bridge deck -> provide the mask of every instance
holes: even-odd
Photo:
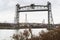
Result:
[[[20,23],[18,27],[17,28],[16,24],[12,23],[0,23],[0,29],[23,29],[31,27],[32,28],[47,28],[47,24],[35,23],[26,23],[28,24],[24,23]]]

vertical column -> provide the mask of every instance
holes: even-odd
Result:
[[[52,3],[48,2],[48,29],[52,28],[51,27],[50,23],[52,22],[49,20],[51,20],[50,15],[51,17],[51,4]]]
[[[27,25],[27,14],[25,14],[25,22]]]
[[[20,7],[20,5],[18,3],[16,6],[16,17],[15,21],[17,25],[17,29],[19,26],[19,11],[18,11]]]
[[[16,40],[19,40],[19,33],[18,35],[19,29],[19,11],[20,5],[18,3],[16,6],[16,15],[15,19],[16,27],[15,25],[16,31],[16,36],[17,36]]]

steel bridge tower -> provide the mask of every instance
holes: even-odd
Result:
[[[53,20],[51,8],[51,3],[49,2],[47,2],[47,5],[36,5],[32,4],[27,6],[22,6],[22,7],[18,4],[16,4],[16,12],[15,23],[17,24],[16,28],[18,29],[19,25],[19,13],[22,12],[28,12],[41,11],[48,11],[48,29],[50,29],[54,23]]]

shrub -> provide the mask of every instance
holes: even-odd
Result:
[[[49,32],[39,35],[42,37],[39,39],[44,40],[60,40],[60,29],[53,29],[55,30],[50,30]]]

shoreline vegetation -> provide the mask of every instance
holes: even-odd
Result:
[[[50,31],[46,32],[42,30],[40,34],[39,32],[39,36],[34,36],[33,34],[31,38],[29,38],[29,34],[31,36],[28,30],[25,29],[23,33],[18,34],[20,35],[15,35],[15,34],[11,37],[15,40],[60,40],[60,28],[59,27],[52,30],[48,30]]]

